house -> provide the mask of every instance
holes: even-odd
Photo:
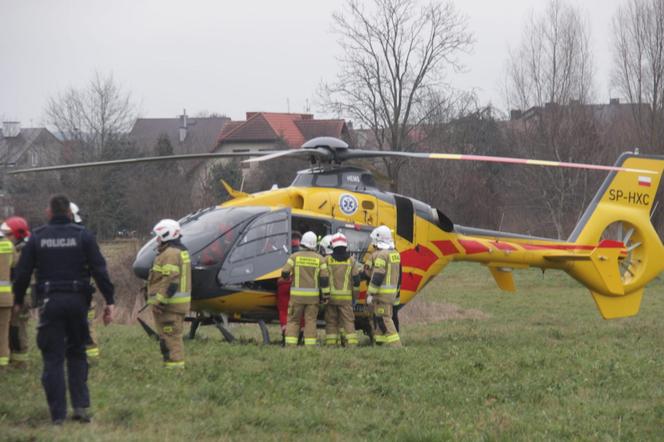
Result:
[[[219,136],[223,129],[231,120],[227,117],[222,116],[200,117],[189,117],[185,110],[182,115],[174,118],[137,118],[128,136],[130,142],[134,144],[140,154],[148,156],[157,155],[156,148],[157,144],[162,137],[167,137],[173,149],[173,154],[207,153],[216,148]]]
[[[7,193],[7,177],[4,172],[8,169],[18,169],[60,164],[63,152],[63,144],[47,128],[21,128],[20,122],[12,121],[4,121],[0,133],[0,162],[2,166],[2,172],[0,176],[0,215],[4,217],[9,216],[14,212],[14,208]]]
[[[326,136],[339,138],[348,141],[350,140],[350,126],[342,119],[315,119],[312,114],[259,112],[247,112],[245,121],[231,121],[226,123],[220,132],[215,146],[210,152],[234,152],[238,153],[290,149],[299,149],[307,140],[317,137]],[[203,188],[210,178],[210,170],[216,163],[224,160],[199,162],[191,172],[193,182],[199,183],[198,189],[193,190],[195,197],[202,197]],[[242,164],[243,174],[245,177],[251,168],[248,164]]]
[[[247,112],[245,121],[235,121],[230,123],[221,131],[215,151],[220,152],[251,152],[268,150],[291,149],[298,149],[308,140],[316,137],[327,136],[350,140],[349,127],[343,119],[314,119],[313,114],[281,113],[255,112]]]

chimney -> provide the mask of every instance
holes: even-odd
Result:
[[[5,138],[10,138],[17,137],[21,131],[20,122],[16,121],[4,121],[2,124],[2,133]]]
[[[522,111],[518,109],[512,109],[510,112],[510,120],[517,120],[521,118],[523,114],[522,115]]]
[[[188,124],[187,118],[186,109],[183,109],[183,113],[180,117],[179,139],[179,143],[183,143],[186,138],[187,134],[187,130]]]
[[[609,104],[612,105],[616,105],[620,104],[620,102],[619,98],[610,98],[610,100]]]

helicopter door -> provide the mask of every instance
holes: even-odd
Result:
[[[290,253],[290,208],[267,213],[258,217],[251,222],[234,246],[224,263],[218,275],[219,282],[223,285],[237,284],[256,280],[283,267]]]

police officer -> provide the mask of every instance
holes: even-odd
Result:
[[[17,367],[25,366],[27,364],[29,343],[28,342],[28,323],[30,316],[30,299],[24,299],[23,308],[18,312],[12,312],[9,335],[9,339],[11,354],[11,364]],[[27,222],[23,217],[13,216],[4,221],[0,226],[0,230],[5,237],[14,244],[18,257],[22,249],[25,245],[29,236],[29,227]]]
[[[317,342],[317,333],[316,324],[321,296],[324,300],[329,297],[329,275],[324,258],[316,252],[317,240],[316,234],[310,231],[304,234],[300,244],[301,250],[292,254],[287,261],[282,270],[282,279],[288,279],[292,278],[285,341],[286,346],[297,345],[301,319],[304,315],[304,346],[315,346]]]
[[[88,320],[89,333],[89,337],[86,343],[86,353],[89,362],[95,361],[99,358],[100,352],[95,325],[95,321],[97,318],[97,314],[96,309],[97,303],[94,296],[91,296],[91,300],[87,316]],[[70,202],[70,207],[73,222],[78,225],[83,226],[83,221],[81,216],[80,209],[74,202]]]
[[[379,344],[384,344],[397,347],[401,346],[400,337],[393,321],[393,307],[397,297],[401,266],[399,252],[395,250],[390,229],[386,225],[381,225],[373,230],[370,235],[375,251],[370,255],[365,271],[369,278],[369,286],[367,292],[367,304],[371,306],[373,314],[373,322],[372,326],[375,342]]]
[[[155,259],[149,275],[147,288],[148,304],[152,305],[153,315],[160,339],[160,345],[165,368],[184,368],[185,363],[184,356],[183,331],[184,317],[189,310],[191,295],[191,271],[190,258],[187,250],[180,241],[181,233],[180,225],[176,220],[165,219],[157,223],[153,229],[158,245],[158,254]]]
[[[341,232],[331,236],[330,242],[331,254],[326,258],[330,279],[330,300],[324,312],[326,326],[325,333],[325,345],[337,345],[340,341],[340,331],[345,332],[346,343],[350,346],[357,345],[358,339],[355,330],[354,322],[353,303],[359,293],[360,283],[360,277],[355,258],[349,255],[347,238]]]
[[[85,350],[88,333],[87,313],[92,291],[89,277],[93,277],[106,301],[103,319],[108,326],[112,319],[114,300],[114,288],[109,278],[105,262],[94,236],[84,228],[73,223],[69,199],[63,195],[56,195],[50,199],[48,211],[49,223],[34,230],[23,250],[17,268],[14,282],[15,310],[22,307],[32,273],[36,268],[36,292],[40,314],[37,336],[37,344],[42,353],[43,361],[42,383],[45,391],[53,424],[61,425],[67,416],[66,385],[68,384],[73,410],[73,419],[82,422],[90,422],[89,408],[90,400],[87,384],[88,366]],[[64,363],[66,357],[68,382],[65,384]]]

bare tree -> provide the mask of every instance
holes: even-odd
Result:
[[[595,161],[601,158],[601,148],[592,107],[583,105],[591,100],[593,85],[593,67],[587,26],[579,11],[559,0],[551,0],[541,16],[532,15],[524,27],[521,44],[516,51],[511,51],[508,60],[506,90],[509,103],[523,110],[529,109],[522,118],[508,123],[508,138],[517,155],[561,161]],[[513,200],[506,203],[511,207],[542,207],[547,213],[529,233],[552,234],[561,239],[569,231],[586,205],[591,180],[597,178],[579,170],[525,168],[515,178],[515,174],[506,174],[505,187],[511,190],[508,195]]]
[[[432,98],[442,93],[444,74],[450,70],[458,70],[461,66],[457,58],[458,54],[469,49],[473,39],[467,28],[467,20],[455,8],[451,0],[424,2],[416,0],[374,0],[367,2],[348,0],[344,8],[333,16],[343,54],[340,60],[340,70],[335,83],[323,86],[322,91],[324,104],[328,110],[352,117],[359,125],[371,129],[378,149],[405,151],[412,149],[414,141],[410,135],[437,110],[431,108]],[[402,161],[385,161],[393,190],[397,191],[399,169]]]
[[[68,161],[91,161],[136,156],[137,152],[126,140],[126,136],[136,117],[136,109],[131,100],[130,94],[123,91],[110,74],[105,76],[96,73],[87,86],[79,89],[70,88],[63,93],[49,100],[46,110],[46,123],[57,129],[69,150]],[[79,204],[88,216],[85,222],[102,236],[112,236],[119,230],[129,228],[132,221],[126,208],[126,196],[132,189],[132,180],[139,178],[128,169],[114,168],[105,168],[101,170],[82,170],[62,173],[62,181],[70,197]]]
[[[105,148],[112,143],[117,143],[119,139],[128,132],[134,122],[137,115],[137,111],[129,93],[123,91],[111,74],[104,76],[97,72],[86,87],[81,89],[71,88],[59,95],[49,99],[46,110],[46,122],[57,129],[63,139],[79,143],[92,158],[96,158],[102,155]]]
[[[588,102],[592,91],[593,64],[590,48],[590,38],[586,23],[578,10],[559,0],[550,0],[545,11],[541,16],[532,15],[524,27],[521,45],[514,51],[510,51],[507,74],[507,96],[510,106],[526,110],[532,106],[542,106],[546,103],[568,104],[574,100],[583,103]]]
[[[647,143],[653,147],[664,147],[664,0],[629,0],[617,11],[612,24],[614,39],[613,45],[614,65],[612,76],[612,82],[629,101],[636,104],[632,106],[634,119],[641,132],[641,143]],[[646,103],[650,106],[640,106]]]

